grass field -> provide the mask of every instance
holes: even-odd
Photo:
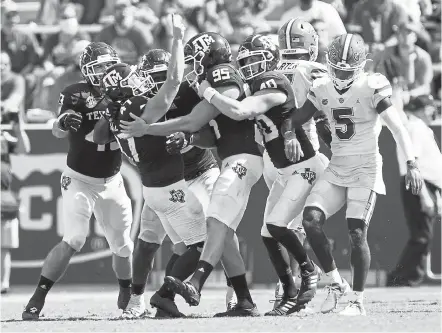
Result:
[[[409,331],[430,332],[441,332],[441,287],[401,288],[388,289],[382,288],[367,289],[365,304],[368,317],[344,317],[334,313],[325,315],[317,312],[326,295],[324,290],[319,290],[311,305],[309,313],[297,314],[286,317],[230,318],[210,318],[217,312],[224,311],[224,290],[219,289],[205,290],[199,307],[190,308],[178,295],[177,299],[180,309],[192,318],[160,320],[148,318],[140,320],[118,320],[120,313],[116,308],[116,289],[108,286],[72,287],[56,286],[47,299],[43,318],[38,322],[21,322],[21,312],[32,292],[32,288],[14,289],[13,293],[1,298],[1,332],[38,332],[61,331],[65,332],[88,331],[106,332],[121,331],[167,332],[172,331],[186,332],[221,331],[240,331],[244,332],[259,331],[319,331],[323,332],[388,331],[405,332]],[[273,289],[254,289],[252,294],[262,314],[273,307],[268,300],[273,296]],[[150,290],[146,295],[146,303],[152,293]]]

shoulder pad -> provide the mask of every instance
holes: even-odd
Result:
[[[120,110],[119,120],[129,121],[133,120],[132,119],[129,114],[132,113],[137,116],[139,116],[143,113],[144,107],[146,104],[148,100],[147,98],[140,96],[134,96],[124,102],[121,107]]]
[[[272,71],[270,72],[266,72],[253,79],[251,86],[251,92],[252,94],[258,91],[266,89],[276,89],[281,91],[288,95],[290,91],[292,91],[291,83],[285,75],[280,72]]]
[[[235,85],[242,89],[244,82],[241,78],[239,73],[236,68],[235,68],[230,64],[221,64],[213,67],[208,70],[206,77],[206,79],[214,88],[219,87]]]
[[[380,89],[391,85],[388,79],[383,75],[379,73],[371,73],[373,74],[369,74],[367,78],[367,83],[370,89]]]

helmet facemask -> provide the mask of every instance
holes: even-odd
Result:
[[[81,71],[84,77],[87,78],[92,85],[98,87],[100,86],[101,80],[107,69],[113,65],[121,62],[119,58],[108,54],[104,55],[99,55],[96,60],[90,62],[82,66]]]
[[[343,90],[349,88],[358,77],[360,76],[364,69],[366,62],[366,60],[356,66],[352,66],[345,62],[339,62],[335,65],[328,57],[326,54],[328,73],[335,87],[339,90]]]
[[[266,50],[248,51],[250,50],[243,50],[239,52],[236,60],[238,64],[239,70],[241,76],[244,80],[248,81],[263,73],[267,71],[267,62],[271,62],[274,58],[273,54]]]
[[[191,87],[195,85],[199,82],[199,78],[204,74],[205,69],[203,65],[202,66],[202,61],[205,55],[205,53],[201,51],[199,51],[193,56],[186,56],[185,59],[185,64],[188,65],[193,66],[193,69],[187,74],[185,76],[186,81],[188,82]]]
[[[136,69],[133,69],[128,76],[120,81],[121,88],[131,88],[134,96],[139,96],[144,95],[151,91],[155,87],[155,83],[152,77],[148,74],[146,77],[142,77],[137,73]]]
[[[149,79],[149,77],[153,80],[154,84],[154,88],[149,92],[154,95],[157,93],[166,80],[167,78],[167,72],[168,68],[166,64],[162,64],[160,65],[155,65],[154,68],[146,70],[139,70],[139,74],[141,78],[145,79]]]

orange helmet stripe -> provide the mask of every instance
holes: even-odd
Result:
[[[293,24],[296,20],[296,18],[292,19],[287,23],[287,25],[285,34],[286,36],[286,47],[287,49],[291,49],[291,40],[290,35],[291,29],[293,25]]]
[[[344,44],[342,56],[342,60],[344,63],[347,62],[347,59],[350,46],[352,37],[353,37],[353,34],[347,34],[346,37]]]

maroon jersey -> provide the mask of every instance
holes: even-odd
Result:
[[[294,164],[286,158],[283,134],[281,131],[281,127],[285,119],[289,118],[291,113],[295,111],[295,98],[293,90],[289,81],[284,74],[274,71],[264,73],[253,79],[250,88],[252,94],[265,89],[275,89],[281,91],[287,96],[287,100],[283,104],[273,107],[264,114],[255,118],[255,122],[264,138],[264,145],[275,167],[279,169]],[[305,155],[299,162],[310,158],[315,155],[315,151],[304,129],[300,126],[296,128],[296,134]]]
[[[167,138],[163,136],[155,136],[147,135],[140,137],[134,137],[127,139],[120,133],[119,124],[111,124],[111,128],[117,138],[122,150],[137,166],[144,186],[149,187],[164,187],[180,181],[184,178],[184,167],[182,155],[178,154],[170,155],[166,150],[165,145]],[[120,112],[119,120],[127,120],[132,119],[129,115],[130,112],[140,117],[143,112],[147,99],[141,96],[136,96],[125,101],[121,107]],[[164,118],[159,120],[164,121]]]
[[[220,113],[210,124],[214,128],[217,138],[217,151],[219,156],[222,160],[228,157],[239,154],[248,154],[261,156],[258,146],[255,139],[254,121],[248,120],[236,121]],[[213,67],[208,71],[206,79],[214,88],[226,86],[236,85],[240,90],[240,96],[237,100],[241,100],[246,97],[245,90],[245,84],[238,72],[231,64],[222,64]]]
[[[194,179],[206,171],[210,169],[218,166],[217,162],[211,151],[208,149],[203,149],[191,146],[187,148],[183,154],[184,168],[184,176],[186,181]],[[166,118],[170,119],[188,115],[192,110],[201,100],[196,92],[191,88],[187,82],[183,82],[180,87],[179,91],[170,109],[166,115]]]
[[[71,110],[82,114],[83,118],[80,129],[76,132],[70,131],[68,136],[69,140],[69,149],[67,159],[67,164],[71,169],[84,175],[96,178],[107,178],[112,176],[119,172],[121,165],[121,153],[118,144],[114,141],[104,145],[99,145],[93,142],[93,134],[95,125],[106,111],[107,102],[92,89],[90,85],[85,82],[80,82],[71,85],[64,89],[60,95],[59,103],[61,106],[61,113]]]

